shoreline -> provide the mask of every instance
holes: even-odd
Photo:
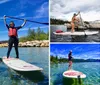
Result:
[[[96,26],[91,26],[87,25],[87,27],[82,26],[78,26],[79,29],[84,29],[84,28],[88,29],[92,30],[90,29],[99,30],[100,29],[100,25]],[[66,24],[67,28],[67,29],[71,29],[71,25],[70,24]],[[57,25],[62,25],[66,26],[63,24],[53,24],[50,26],[57,26],[55,25],[59,26]]]
[[[23,42],[19,42],[19,47],[49,47],[49,40],[35,40],[33,41],[29,41]],[[0,48],[3,47],[8,47],[8,43],[6,42],[2,43],[0,43]]]

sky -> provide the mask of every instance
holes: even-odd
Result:
[[[0,0],[0,41],[4,40],[8,40],[8,31],[4,24],[3,19],[3,17],[4,15],[13,16],[15,17],[27,19],[40,22],[44,22],[48,23],[49,19],[48,6],[49,2],[48,4],[48,0]],[[33,29],[37,29],[39,27],[46,32],[48,32],[48,25],[37,24],[35,23],[27,22],[25,26],[21,29],[18,31],[19,37],[26,36],[27,34],[27,32],[28,28]],[[12,19],[7,18],[7,23],[9,24],[10,21],[14,21],[16,26],[20,26],[23,22],[23,21]]]
[[[50,14],[51,18],[55,18],[59,19],[68,20],[70,21],[74,13],[78,13],[76,12],[80,11],[81,16],[84,21],[91,21],[100,20],[100,0],[51,0],[50,3],[51,6],[49,7],[51,7],[50,10],[51,13]]]
[[[100,44],[51,44],[50,47],[51,51],[50,49],[50,55],[57,56],[60,58],[60,57],[67,58],[68,58],[68,54],[71,49],[73,53],[72,56],[77,59],[100,59]]]

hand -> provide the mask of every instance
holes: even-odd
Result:
[[[78,15],[80,12],[79,10]]]
[[[26,19],[24,19],[24,22],[26,22]]]
[[[6,19],[6,15],[4,15],[4,19]]]

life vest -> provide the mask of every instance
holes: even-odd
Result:
[[[9,28],[9,30],[8,35],[11,36],[15,36],[16,38],[17,34],[17,29],[15,28]]]

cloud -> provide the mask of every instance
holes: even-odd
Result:
[[[25,13],[20,13],[19,16],[23,16],[21,17],[25,16]]]
[[[19,0],[19,3],[17,4],[18,8],[19,6],[21,10],[25,8],[26,8],[31,5],[32,6],[34,6],[42,2],[38,0],[26,0],[22,1],[24,0]]]
[[[41,18],[48,17],[49,14],[48,9],[48,4],[49,6],[48,2],[44,2],[38,10],[36,10],[36,16],[33,18]]]
[[[18,14],[20,15],[16,15],[13,17],[23,17],[27,14],[23,13]],[[3,15],[1,18],[0,16],[0,20],[3,20]],[[9,19],[9,18],[8,17],[8,19]]]
[[[27,14],[23,13],[21,13],[15,16],[16,17],[23,17]]]
[[[3,20],[3,17],[0,17],[0,20]]]
[[[51,4],[50,2],[51,6],[49,7],[51,7],[50,11],[51,13],[50,14],[51,18],[54,18],[67,20],[71,20],[71,19],[73,15],[73,13],[75,13],[79,11],[81,11],[82,16],[83,20],[90,21],[92,21],[100,19],[100,7],[99,0],[90,0],[92,1],[88,0],[83,0],[85,1],[77,0],[51,0]]]
[[[50,54],[56,56],[56,55],[60,57],[67,58],[68,57],[69,49],[71,48],[73,50],[73,56],[75,59],[100,59],[100,52],[99,52],[100,45],[97,44],[97,45],[95,45],[94,44],[92,45],[92,44],[91,45],[85,45],[83,44],[83,45],[76,45],[76,44],[67,48],[66,48],[66,45],[65,48],[62,49],[62,45],[60,49],[59,46],[57,48],[56,45],[55,46],[51,46],[51,51]],[[66,49],[65,48],[66,48]]]
[[[9,32],[7,31],[0,31],[0,35],[1,33],[4,34]]]
[[[12,0],[0,0],[0,4],[2,4],[10,1]]]

